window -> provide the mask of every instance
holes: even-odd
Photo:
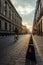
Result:
[[[1,19],[0,21],[0,31],[1,29]]]
[[[40,1],[40,11],[42,8],[42,3]]]
[[[0,13],[1,11],[1,0],[0,1]]]
[[[9,29],[11,32],[11,24],[9,24]]]
[[[13,29],[14,32],[14,24],[12,29]]]
[[[1,10],[1,12],[4,16],[5,14],[5,1],[3,0],[1,0],[1,7],[2,5]]]
[[[11,8],[9,6],[9,19],[11,19]]]
[[[7,2],[5,0],[5,17],[7,14]]]
[[[14,16],[13,10],[12,12],[12,21],[14,19],[13,14]]]
[[[11,21],[12,19],[12,10],[11,12]]]
[[[15,25],[14,27],[14,32],[15,30]]]
[[[5,21],[5,30],[7,30],[7,23]]]

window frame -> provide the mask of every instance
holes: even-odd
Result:
[[[5,22],[5,30],[7,30],[7,22]]]

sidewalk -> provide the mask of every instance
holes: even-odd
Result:
[[[37,65],[43,65],[43,37],[35,35],[31,37],[33,37],[33,40],[35,48],[36,53]]]

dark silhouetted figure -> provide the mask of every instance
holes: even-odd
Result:
[[[15,31],[15,35],[16,35],[14,39],[16,38],[16,42],[18,40],[18,36],[19,32],[17,28],[15,28],[14,33]]]

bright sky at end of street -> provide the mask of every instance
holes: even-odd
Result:
[[[35,10],[36,0],[11,0],[12,4],[13,4],[17,11],[20,15],[22,18],[22,24],[27,26],[27,28],[29,28],[31,32],[32,28],[33,22]]]

